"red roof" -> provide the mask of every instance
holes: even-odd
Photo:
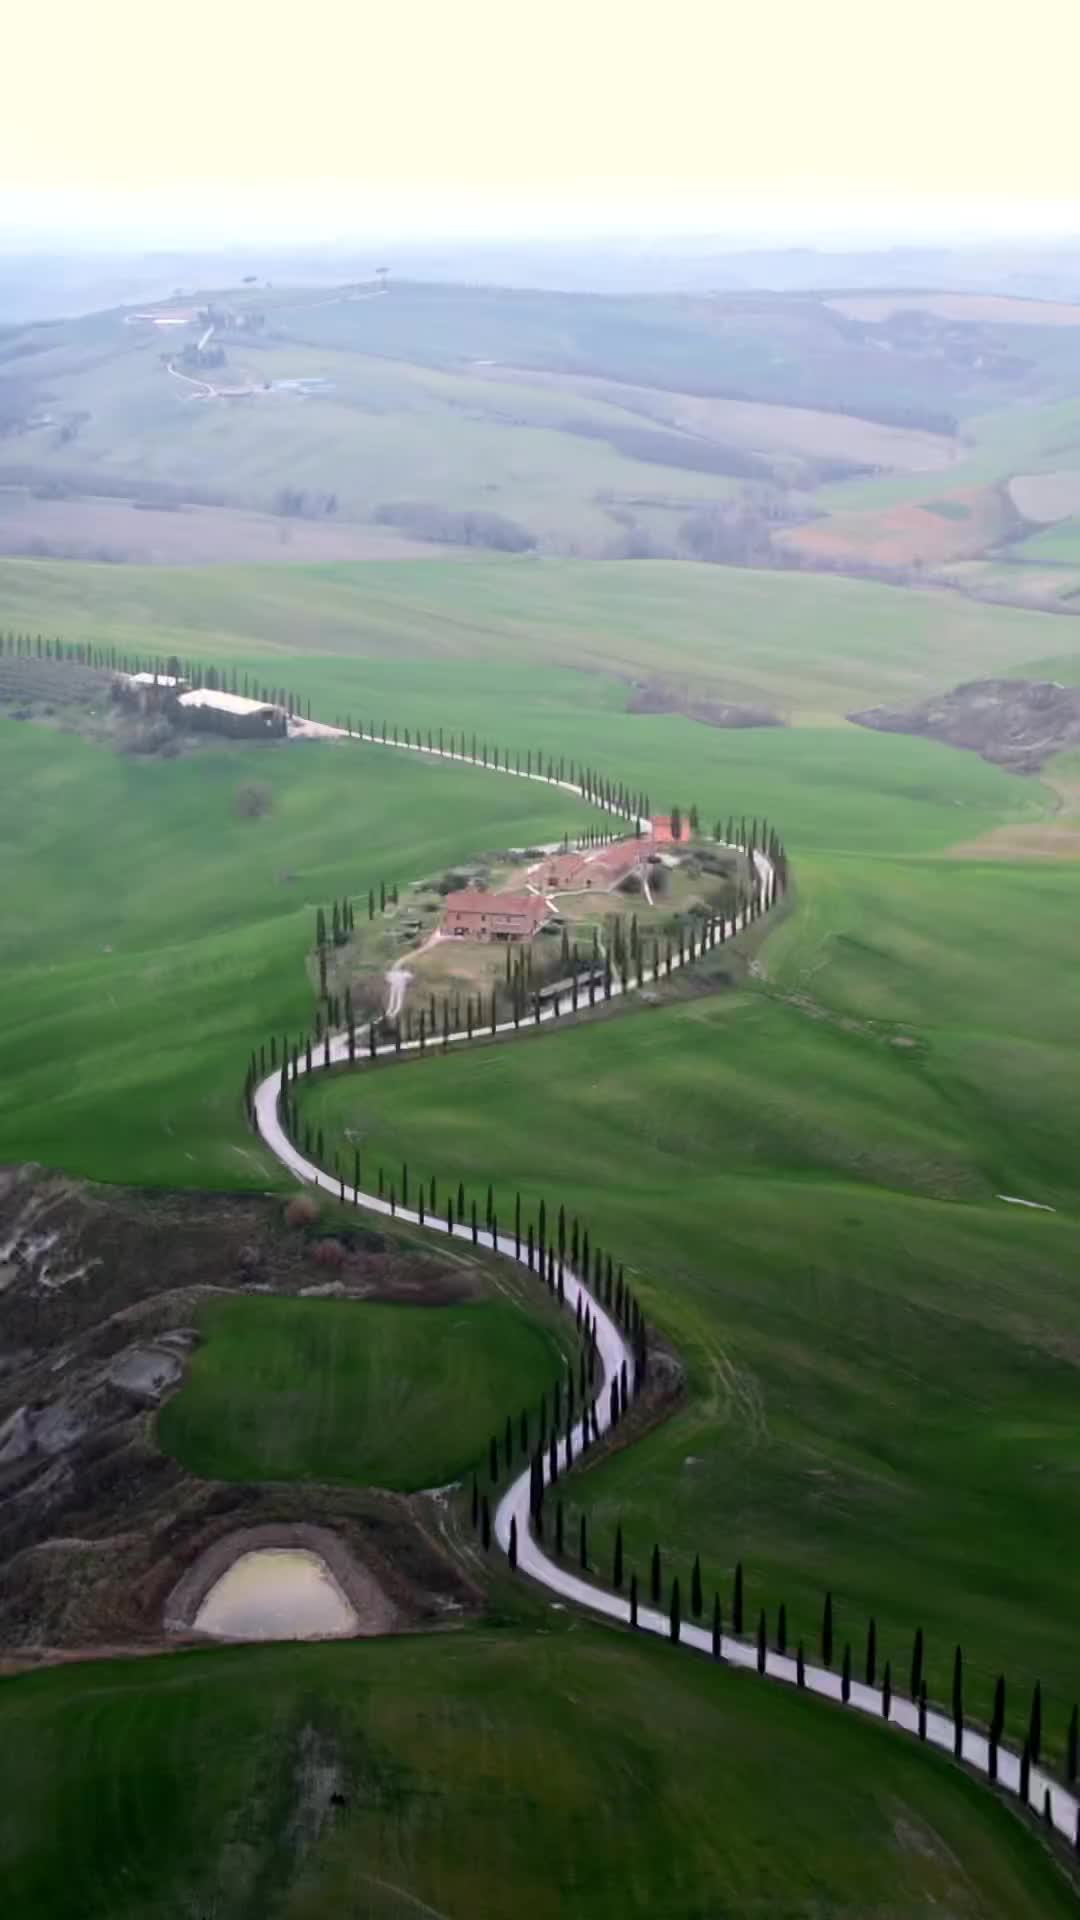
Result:
[[[548,911],[546,903],[541,896],[528,892],[509,892],[501,893],[487,892],[477,889],[467,889],[453,892],[446,896],[445,906],[448,913],[458,913],[472,916],[546,918]]]

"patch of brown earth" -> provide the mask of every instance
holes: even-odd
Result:
[[[659,681],[649,681],[636,686],[627,704],[627,712],[638,714],[675,714],[718,728],[748,728],[781,726],[785,723],[777,714],[763,707],[717,701]]]
[[[799,555],[813,564],[865,566],[892,570],[933,566],[983,553],[1020,527],[1019,516],[1005,493],[992,488],[958,489],[936,501],[904,503],[889,507],[835,513],[807,525],[780,530],[772,535],[773,545]]]
[[[969,682],[911,709],[874,708],[847,716],[854,723],[880,731],[909,734],[942,742],[979,753],[986,760],[1018,772],[1036,772],[1050,756],[1080,743],[1080,687],[1067,687],[1055,682],[1000,679]]]

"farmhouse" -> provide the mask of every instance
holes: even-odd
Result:
[[[201,687],[179,695],[178,706],[190,726],[240,737],[259,738],[283,735],[287,732],[287,717],[283,708],[217,689]]]
[[[542,896],[526,892],[489,893],[478,889],[465,889],[448,894],[446,901],[442,932],[453,937],[467,937],[483,941],[507,942],[530,939],[548,917],[549,910]]]

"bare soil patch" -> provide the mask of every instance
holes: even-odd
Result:
[[[718,701],[660,681],[648,681],[636,687],[627,704],[627,712],[647,714],[676,714],[714,727],[739,729],[743,728],[781,726],[785,723],[777,714],[763,707]]]
[[[904,503],[887,508],[837,513],[817,522],[774,532],[772,543],[817,564],[850,564],[891,569],[932,566],[982,553],[1015,530],[1017,516],[1008,495],[993,488],[959,490],[931,503]]]
[[[985,759],[1018,772],[1036,772],[1051,755],[1080,743],[1080,687],[1065,687],[1056,682],[1001,679],[970,682],[908,710],[876,708],[847,716],[855,723],[881,731],[913,734],[977,752]]]

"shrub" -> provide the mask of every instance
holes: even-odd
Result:
[[[238,818],[245,819],[260,818],[272,811],[273,804],[273,794],[271,789],[266,783],[258,781],[248,781],[240,785],[236,790],[234,797],[234,810]]]
[[[301,1228],[314,1225],[319,1217],[319,1207],[317,1201],[309,1194],[298,1194],[290,1198],[286,1205],[284,1215],[286,1225],[292,1228]]]
[[[319,1240],[313,1251],[313,1257],[317,1264],[328,1269],[339,1270],[344,1266],[347,1258],[347,1250],[338,1239],[330,1237]]]

